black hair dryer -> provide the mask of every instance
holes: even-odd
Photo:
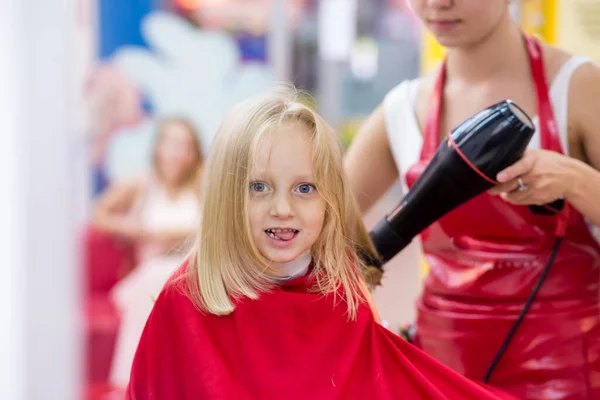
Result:
[[[383,263],[387,262],[408,245],[413,238],[438,219],[462,204],[493,187],[497,174],[520,159],[534,134],[535,128],[529,116],[511,100],[505,100],[479,112],[456,127],[442,143],[424,172],[394,210],[381,220],[369,234]]]

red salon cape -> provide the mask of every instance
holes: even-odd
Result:
[[[302,399],[440,399],[485,400],[513,398],[498,392],[494,394],[482,386],[466,379],[376,323],[368,305],[361,305],[356,321],[348,321],[345,303],[338,297],[334,305],[334,296],[307,292],[312,280],[308,277],[301,277],[280,286],[254,301],[247,299],[239,302],[231,315],[217,316],[200,313],[172,280],[157,299],[142,336],[133,364],[127,398],[133,400],[229,399],[233,400]]]

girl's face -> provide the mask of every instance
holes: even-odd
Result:
[[[447,47],[462,47],[475,45],[487,37],[509,13],[509,0],[409,0],[413,10],[440,44]]]
[[[260,252],[267,260],[276,263],[285,263],[291,261],[311,248],[320,235],[324,223],[326,206],[316,187],[313,174],[311,158],[311,146],[306,128],[298,123],[287,123],[270,139],[262,141],[257,148],[256,158],[250,172],[250,191],[249,210],[250,226],[254,241]]]
[[[163,131],[157,144],[156,155],[156,163],[161,176],[167,183],[178,183],[184,178],[195,165],[199,156],[196,150],[194,134],[184,124],[177,122],[170,122],[164,126]]]

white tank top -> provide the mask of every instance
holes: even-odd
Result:
[[[419,161],[423,140],[422,134],[419,127],[414,110],[414,104],[419,83],[418,79],[404,81],[391,90],[384,99],[383,103],[387,134],[391,149],[399,174],[404,194],[408,191],[405,176],[407,170]],[[592,60],[585,57],[572,57],[561,66],[550,87],[550,99],[558,128],[562,149],[568,156],[568,96],[570,80],[575,70],[582,65]],[[536,130],[529,144],[528,148],[540,148],[540,140],[539,121],[537,116],[532,117]],[[600,241],[600,228],[588,224],[591,232]]]
[[[132,212],[133,217],[138,219],[145,229],[157,231],[166,230],[186,230],[195,231],[200,228],[201,214],[201,205],[197,195],[192,189],[182,192],[175,198],[170,198],[165,188],[158,180],[151,176],[144,182],[143,187]],[[158,255],[164,255],[165,251],[172,252],[176,252],[180,249],[164,249],[148,243],[141,243],[138,249],[138,254],[142,261]]]

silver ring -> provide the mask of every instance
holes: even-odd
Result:
[[[517,180],[519,185],[517,190],[519,191],[523,191],[527,190],[527,185],[525,185],[520,177]]]

